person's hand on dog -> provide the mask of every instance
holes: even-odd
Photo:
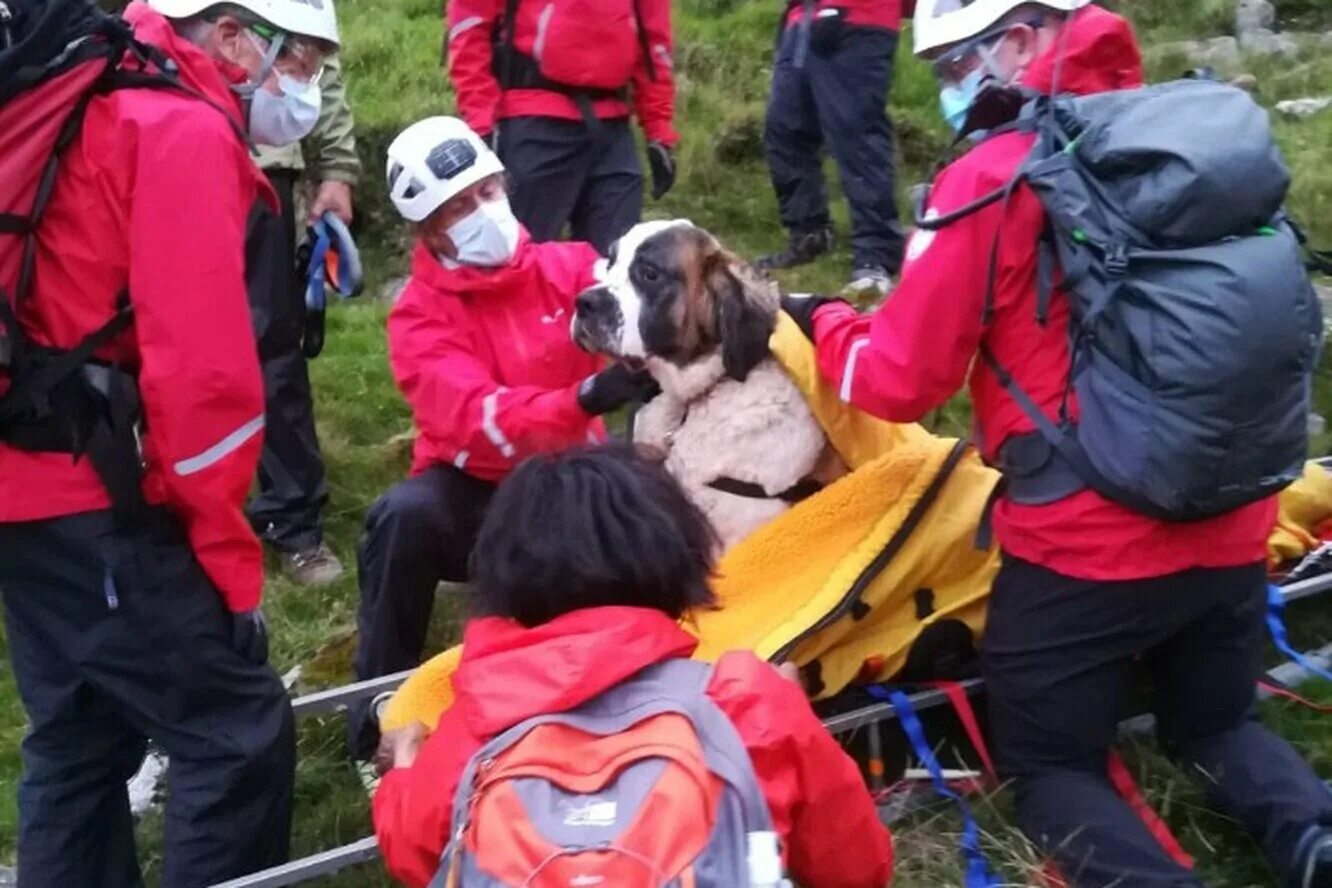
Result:
[[[428,734],[426,727],[420,722],[414,722],[408,726],[383,733],[374,758],[376,769],[381,776],[393,768],[409,768],[414,763],[421,745]]]
[[[815,342],[814,325],[814,314],[823,306],[833,303],[849,304],[845,299],[811,294],[790,294],[781,296],[781,309],[794,320],[802,332],[810,342]]]
[[[661,391],[655,380],[645,369],[635,370],[622,363],[616,362],[595,374],[586,378],[580,386],[577,396],[578,402],[584,411],[593,416],[599,416],[617,409],[633,401],[648,401]]]

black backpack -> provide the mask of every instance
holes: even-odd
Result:
[[[1005,441],[998,458],[1011,500],[1031,504],[1049,503],[1088,487],[1149,517],[1185,521],[1218,515],[1274,494],[1300,476],[1307,449],[1307,414],[1323,333],[1321,310],[1302,258],[1303,239],[1281,209],[1291,180],[1271,134],[1267,113],[1240,89],[1202,80],[1187,80],[1080,97],[1029,96],[1016,121],[996,129],[1036,133],[1033,150],[1009,186],[945,217],[918,220],[924,228],[939,228],[985,205],[1006,200],[1021,183],[1032,189],[1045,210],[1048,225],[1039,247],[1037,323],[1043,324],[1055,289],[1069,300],[1071,371],[1057,416],[1046,416],[986,348],[981,356],[1039,431]],[[996,235],[986,307],[988,321],[1001,234]],[[1067,407],[1075,392],[1081,416],[1075,423]]]

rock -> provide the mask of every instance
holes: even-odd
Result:
[[[1208,66],[1231,72],[1238,70],[1241,59],[1239,42],[1235,37],[1224,36],[1205,40],[1198,40],[1164,44],[1155,48],[1153,53],[1181,55],[1188,59],[1189,63],[1201,67]]]
[[[1239,65],[1241,57],[1239,42],[1235,37],[1219,37],[1208,40],[1196,41],[1193,45],[1193,49],[1190,53],[1190,59],[1200,65],[1210,65],[1217,68],[1234,70]]]
[[[1287,34],[1274,32],[1267,29],[1259,29],[1239,35],[1238,43],[1240,48],[1247,53],[1264,56],[1279,55],[1287,59],[1295,59],[1299,54],[1299,47],[1295,40]]]
[[[1291,100],[1287,100],[1276,103],[1275,110],[1284,115],[1295,117],[1306,117],[1328,109],[1332,107],[1332,96],[1316,98],[1306,98]]]
[[[1332,321],[1332,285],[1326,285],[1315,283],[1314,286],[1316,294],[1322,306],[1324,315],[1330,321]]]
[[[1236,9],[1235,29],[1236,35],[1242,39],[1245,34],[1260,30],[1270,30],[1276,22],[1276,10],[1272,3],[1267,0],[1240,0]]]
[[[390,304],[394,304],[400,296],[407,283],[407,277],[398,277],[390,280],[383,285],[378,295],[379,300]]]
[[[1245,73],[1232,78],[1228,83],[1232,86],[1250,92],[1255,92],[1258,88],[1258,78],[1254,75],[1249,73]]]

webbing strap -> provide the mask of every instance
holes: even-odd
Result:
[[[997,773],[976,714],[966,690],[961,683],[954,681],[934,681],[926,684],[944,693],[967,734],[972,745],[981,761],[987,775],[992,780],[997,780]]]
[[[1112,786],[1120,797],[1126,802],[1162,848],[1175,862],[1186,869],[1193,869],[1195,861],[1182,847],[1165,822],[1146,801],[1118,751],[1110,750],[1107,761],[1107,776]]]
[[[1297,651],[1290,645],[1286,628],[1282,616],[1285,604],[1280,588],[1274,584],[1268,584],[1268,605],[1266,619],[1274,644],[1281,653],[1307,671],[1327,681],[1332,681],[1332,673],[1319,666],[1303,654]]]
[[[1048,225],[1038,240],[1037,297],[1036,320],[1043,328],[1047,323],[1050,304],[1055,285],[1054,278],[1056,257],[1054,245],[1052,241],[1053,236]]]
[[[13,213],[0,213],[0,234],[17,235],[26,235],[32,228],[31,218]]]
[[[1003,884],[992,872],[980,843],[980,831],[969,806],[963,797],[948,786],[944,779],[939,763],[926,739],[923,727],[912,703],[906,693],[871,684],[867,689],[874,698],[891,703],[915,753],[930,774],[935,793],[955,803],[963,820],[962,850],[966,863],[965,888],[999,888]]]
[[[1332,714],[1332,705],[1318,703],[1287,688],[1268,680],[1258,680],[1257,687],[1261,690],[1271,695],[1282,698],[1312,711],[1324,714]]]

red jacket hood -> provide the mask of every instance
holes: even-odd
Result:
[[[536,271],[537,259],[530,235],[524,227],[520,227],[519,239],[513,259],[507,265],[491,268],[462,265],[455,268],[446,268],[437,256],[418,240],[412,258],[412,275],[435,289],[466,298],[470,295],[488,295],[507,292],[522,293]]]
[[[132,26],[137,37],[141,40],[157,47],[177,63],[181,80],[226,111],[237,122],[243,121],[241,98],[229,85],[244,82],[248,75],[242,68],[223,60],[214,59],[200,48],[176,33],[169,20],[140,0],[135,0],[125,10],[124,17]]]
[[[1053,85],[1059,92],[1083,95],[1141,86],[1143,82],[1140,50],[1130,23],[1122,17],[1095,5],[1089,5],[1074,13],[1047,52],[1037,59],[1022,77],[1023,85],[1043,93],[1050,93]],[[1053,82],[1057,69],[1058,83]]]
[[[697,641],[662,612],[637,607],[603,607],[574,611],[535,628],[526,628],[509,619],[483,618],[471,621],[465,630],[462,660],[453,678],[456,703],[471,733],[486,739],[536,714],[566,711],[585,702],[651,664],[673,657],[690,657]]]

